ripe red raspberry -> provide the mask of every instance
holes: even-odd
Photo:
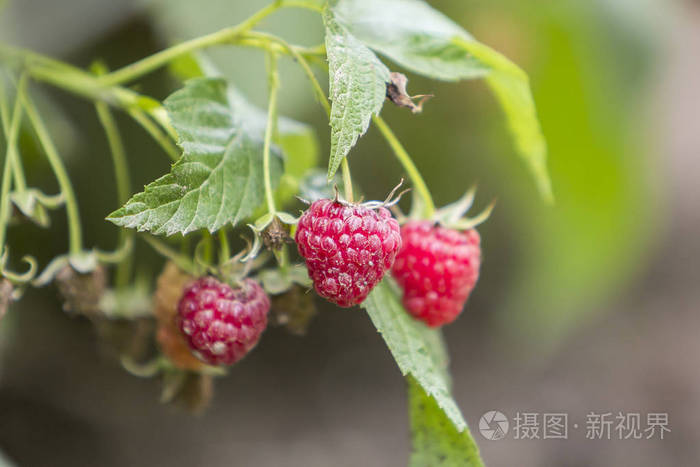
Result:
[[[211,277],[205,277],[197,280],[186,287],[178,306],[178,323],[194,354],[202,360],[211,365],[231,365],[245,356],[257,343],[267,324],[267,316],[270,306],[269,298],[257,282],[250,279],[243,280],[240,288],[234,288]]]
[[[429,221],[411,221],[402,226],[401,231],[403,246],[395,261],[392,274],[404,291],[403,301],[404,307],[416,318],[421,320],[431,327],[441,326],[454,321],[461,312],[478,279],[480,263],[480,236],[474,228],[463,232],[436,225]]]
[[[328,199],[322,199],[314,202],[300,218],[295,237],[300,254],[305,258],[309,274],[319,295],[342,307],[347,307],[361,303],[391,267],[401,246],[401,241],[399,225],[386,208],[380,207],[376,210],[360,205],[351,205]]]

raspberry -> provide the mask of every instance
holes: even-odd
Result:
[[[431,327],[441,326],[454,321],[461,312],[478,279],[480,263],[480,237],[477,231],[473,229],[462,232],[436,225],[429,221],[411,221],[402,226],[401,232],[403,247],[396,259],[392,274],[404,291],[403,300],[404,307],[416,318],[421,320]]]
[[[348,307],[361,303],[391,267],[401,246],[401,241],[399,225],[386,208],[380,207],[376,210],[360,205],[351,205],[328,199],[322,199],[314,202],[300,218],[295,237],[300,254],[305,258],[308,272],[319,295],[342,307]]]
[[[178,306],[179,319],[178,323],[181,330],[186,337],[190,347],[196,356],[211,365],[234,364],[246,355],[257,343],[267,324],[267,316],[270,306],[269,298],[257,282],[250,279],[243,280],[240,288],[234,288],[211,277],[205,277],[197,280],[186,287]]]

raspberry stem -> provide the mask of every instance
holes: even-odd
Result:
[[[95,107],[98,118],[103,126],[112,158],[117,188],[118,200],[121,205],[127,202],[130,194],[130,179],[127,160],[122,139],[112,114],[107,105],[102,102],[96,102]],[[115,283],[117,287],[127,287],[131,271],[132,256],[128,254],[125,259],[119,263],[117,267]],[[134,231],[130,229],[120,229],[119,234],[119,244],[123,246],[130,241],[134,234]]]
[[[44,123],[27,93],[18,91],[18,95],[21,99],[31,124],[35,131],[42,147],[56,177],[61,192],[65,198],[67,217],[68,217],[69,237],[69,254],[76,255],[82,251],[82,233],[77,201],[74,191],[66,170],[56,148]]]
[[[111,86],[132,81],[161,67],[181,56],[206,47],[230,42],[253,27],[267,16],[281,8],[281,3],[275,2],[263,8],[246,20],[237,25],[172,46],[113,72],[103,76],[99,80],[104,86]]]
[[[11,205],[10,196],[9,196],[12,184],[12,170],[17,154],[17,141],[21,119],[22,109],[20,97],[20,93],[26,84],[26,79],[22,78],[20,81],[11,120],[8,111],[7,103],[3,87],[0,97],[0,115],[5,134],[7,147],[2,182],[0,189],[0,256],[4,253],[4,244],[7,224],[9,219]],[[4,83],[0,83],[1,88]]]
[[[422,216],[426,218],[432,217],[435,211],[435,206],[430,192],[418,169],[414,163],[410,156],[385,121],[377,114],[373,119],[374,124],[378,128],[389,145],[392,149],[395,155],[406,171],[416,190],[421,197],[424,203]]]
[[[263,164],[264,184],[268,210],[273,216],[277,213],[273,192],[271,185],[270,164],[270,156],[272,136],[276,127],[277,119],[277,100],[279,85],[279,76],[277,64],[277,55],[273,52],[266,54],[267,60],[267,69],[269,89],[268,117],[264,140],[263,153]]]

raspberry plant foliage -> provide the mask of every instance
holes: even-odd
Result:
[[[546,151],[526,73],[502,55],[477,41],[463,28],[421,0],[276,0],[240,24],[171,46],[113,72],[99,62],[87,70],[23,49],[0,44],[0,116],[4,158],[0,191],[0,317],[28,288],[46,285],[63,276],[78,284],[99,279],[105,267],[114,266],[113,279],[98,306],[86,316],[97,323],[104,319],[154,320],[162,352],[146,365],[122,354],[124,367],[140,376],[163,374],[164,399],[176,399],[190,381],[209,381],[225,372],[213,358],[210,365],[193,365],[177,325],[177,298],[187,294],[183,281],[169,281],[168,277],[216,277],[224,288],[254,279],[279,300],[312,284],[290,246],[298,220],[293,210],[295,196],[320,198],[357,207],[348,157],[357,141],[373,123],[404,170],[413,190],[410,218],[466,231],[488,215],[463,220],[462,215],[473,194],[447,208],[436,209],[429,190],[408,152],[379,113],[387,100],[398,104],[392,91],[404,90],[406,81],[394,68],[444,81],[484,79],[502,107],[516,149],[533,174],[542,198],[549,201],[552,195],[545,163]],[[458,406],[451,393],[447,356],[439,329],[430,329],[410,316],[400,303],[401,292],[388,272],[366,297],[356,297],[388,346],[407,382],[413,442],[412,465],[484,465]],[[112,252],[84,245],[78,203],[61,152],[34,101],[33,86],[53,86],[93,102],[112,156],[120,206],[105,207],[108,220],[120,227],[119,243]],[[327,170],[318,174],[318,144],[313,127],[278,115],[278,101],[283,98],[278,60],[291,57],[304,73],[331,126]],[[267,110],[256,108],[206,59],[205,48],[222,45],[254,47],[265,55],[269,89]],[[171,169],[139,191],[132,189],[125,148],[112,111],[125,112],[154,139],[173,163]],[[30,254],[18,259],[6,236],[10,221],[32,220],[37,228],[50,228],[48,211],[65,208],[69,233],[67,252],[42,267]],[[325,28],[325,37],[316,47],[301,46],[264,31],[263,19],[289,7],[314,11]],[[33,132],[58,182],[59,192],[51,195],[26,183],[18,134],[23,124]],[[149,284],[134,280],[134,241],[144,241],[170,262],[158,282],[155,312],[146,293]],[[182,85],[162,102],[137,92],[130,86],[152,72],[167,66]],[[232,251],[230,236],[244,232],[251,244],[239,251]],[[400,96],[404,105],[419,112],[422,104],[410,106],[410,96]],[[317,73],[328,73],[328,93],[317,77]],[[332,192],[332,186],[341,186],[342,196]],[[27,265],[24,271],[16,272],[20,262]]]

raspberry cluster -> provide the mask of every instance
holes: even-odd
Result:
[[[361,303],[393,264],[402,242],[398,223],[384,206],[374,209],[360,205],[352,205],[329,199],[322,199],[314,202],[300,218],[295,237],[299,252],[305,258],[308,272],[319,295],[342,307],[348,307]]]
[[[480,247],[480,237],[477,231],[473,229],[462,232],[437,225],[430,221],[411,221],[402,226],[401,231],[403,246],[395,261],[392,274],[404,291],[403,300],[404,307],[415,317],[433,327],[440,326],[454,321],[461,312],[478,279],[481,258]]]
[[[257,343],[267,324],[267,315],[270,308],[270,300],[258,283],[251,279],[244,279],[239,288],[234,288],[217,280],[213,277],[202,277],[186,287],[178,306],[178,323],[192,350],[197,357],[211,365],[231,365],[243,358]]]

